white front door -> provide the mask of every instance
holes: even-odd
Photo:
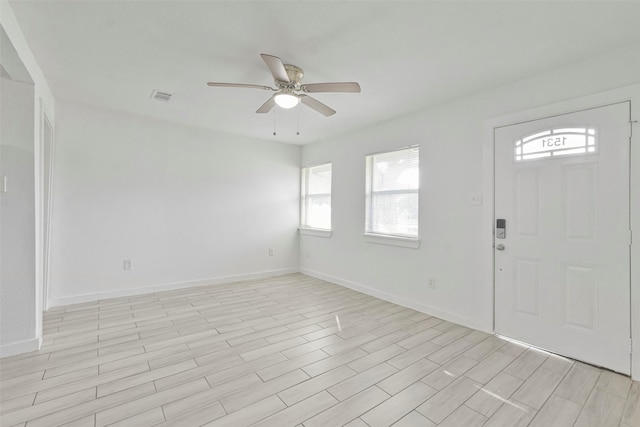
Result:
[[[557,353],[630,375],[630,256],[629,181],[630,102],[623,102],[611,105],[495,129],[495,327],[496,333]]]

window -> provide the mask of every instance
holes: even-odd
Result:
[[[365,233],[370,234],[417,239],[418,235],[419,166],[419,147],[415,146],[404,149],[370,155],[366,156],[366,222]]]
[[[331,230],[331,193],[332,171],[332,164],[328,163],[322,165],[310,167],[306,167],[302,169],[301,185],[301,227],[327,230]]]
[[[592,128],[561,128],[557,129],[552,129],[537,133],[515,141],[515,160],[518,161],[553,157],[563,155],[587,154],[596,153],[596,130]]]

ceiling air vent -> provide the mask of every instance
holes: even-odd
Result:
[[[151,95],[150,99],[157,101],[168,102],[171,98],[173,94],[156,90],[154,90]]]

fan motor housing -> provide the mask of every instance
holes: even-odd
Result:
[[[284,64],[284,67],[291,83],[298,87],[304,75],[303,69],[294,65],[288,64]]]

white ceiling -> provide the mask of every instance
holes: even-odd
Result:
[[[466,1],[188,1],[14,1],[10,3],[26,37],[57,98],[256,138],[302,144],[318,141],[460,97],[512,82],[622,47],[640,43],[640,1]],[[325,117],[302,105],[288,111],[274,108],[277,133],[274,137],[274,112],[262,116],[254,112],[272,93],[259,90],[206,87],[206,81],[234,82],[270,85],[274,83],[259,53],[273,54],[305,70],[304,83],[339,81],[358,81],[363,89],[361,94],[314,94],[316,98],[338,111],[335,116]],[[175,93],[170,103],[151,101],[149,97],[153,89]],[[296,135],[299,120],[300,135]]]

